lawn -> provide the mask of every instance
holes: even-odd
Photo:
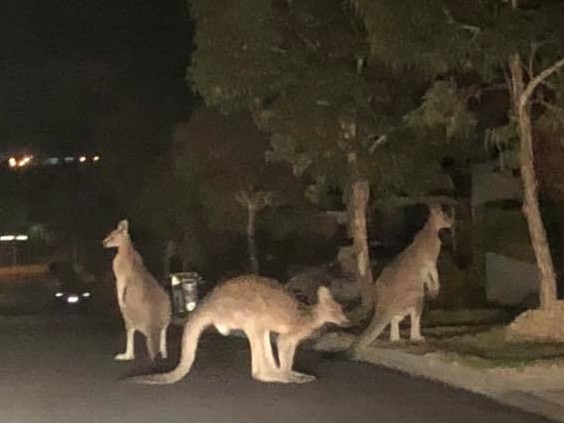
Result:
[[[401,331],[402,341],[394,343],[389,342],[389,333],[386,329],[374,345],[378,348],[398,350],[417,355],[424,355],[430,353],[438,353],[449,361],[460,361],[473,366],[485,368],[498,367],[522,367],[530,364],[543,362],[548,360],[553,364],[561,362],[564,366],[564,343],[554,342],[531,342],[508,340],[505,335],[506,331],[505,327],[510,322],[514,315],[510,312],[498,309],[485,309],[475,310],[468,309],[455,311],[435,310],[427,313],[424,320],[422,332],[426,339],[423,343],[409,343],[409,319],[404,320]],[[335,333],[324,341],[335,346],[329,348],[335,351],[346,349],[354,337],[351,332],[339,334]]]

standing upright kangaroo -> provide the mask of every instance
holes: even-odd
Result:
[[[151,360],[155,360],[158,350],[162,358],[167,358],[166,332],[171,318],[171,305],[167,294],[160,285],[144,266],[142,258],[132,245],[128,230],[128,220],[122,220],[114,230],[103,241],[104,248],[117,248],[117,253],[113,261],[113,270],[116,280],[117,298],[121,313],[124,320],[126,332],[126,351],[115,356],[115,360],[131,360],[135,358],[134,347],[134,337],[135,331],[139,331],[145,335],[147,348]]]
[[[452,219],[444,213],[439,205],[431,205],[429,209],[429,216],[427,222],[408,247],[397,256],[382,272],[374,285],[374,296],[375,312],[370,324],[363,333],[351,346],[353,351],[369,345],[376,340],[386,326],[390,323],[390,341],[396,341],[400,340],[399,323],[409,314],[411,318],[410,341],[423,341],[420,330],[420,321],[423,308],[426,288],[430,296],[434,297],[438,294],[440,285],[437,268],[437,262],[441,247],[439,230],[452,227]]]

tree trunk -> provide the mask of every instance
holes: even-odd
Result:
[[[357,152],[350,152],[347,158],[349,166],[350,178],[350,189],[347,201],[348,214],[349,218],[349,232],[352,236],[356,262],[356,279],[360,286],[361,302],[361,308],[359,318],[371,309],[373,302],[373,279],[370,261],[368,243],[367,220],[367,212],[369,200],[370,188],[368,180],[362,176],[359,169]]]
[[[369,198],[369,182],[365,179],[359,179],[352,182],[350,197],[350,205],[352,209],[352,220],[351,225],[354,249],[356,257],[356,272],[357,280],[360,285],[361,299],[363,308],[370,308],[373,303],[373,279],[370,261],[368,243],[366,214]]]
[[[250,267],[251,272],[257,274],[259,273],[259,264],[256,243],[256,216],[257,210],[255,206],[249,201],[247,204],[248,217],[246,233],[247,237],[248,251]]]
[[[556,278],[546,232],[541,216],[538,197],[538,186],[534,168],[533,141],[533,134],[530,110],[530,105],[522,102],[525,91],[525,86],[523,78],[523,67],[520,55],[516,53],[509,59],[512,87],[512,98],[518,125],[520,141],[519,155],[520,159],[520,169],[523,186],[523,212],[527,222],[533,250],[535,254],[537,266],[540,274],[540,308],[549,309],[557,299]]]

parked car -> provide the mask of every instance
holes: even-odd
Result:
[[[81,284],[77,284],[73,286],[64,286],[60,285],[55,293],[55,300],[58,305],[69,305],[71,306],[84,304],[90,302],[91,298],[91,293],[87,286],[82,286]]]
[[[67,262],[60,263],[52,263],[50,269],[51,277],[55,280],[54,289],[54,296],[55,304],[59,306],[77,306],[90,303],[92,295],[89,285],[83,282],[78,274],[74,270],[71,264]]]

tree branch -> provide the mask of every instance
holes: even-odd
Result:
[[[519,99],[519,111],[521,111],[526,105],[535,89],[547,78],[554,73],[564,66],[564,57],[551,66],[543,71],[530,81]]]
[[[382,135],[378,137],[369,148],[369,154],[373,154],[373,153],[379,145],[387,141],[387,135]]]
[[[463,24],[455,20],[452,15],[448,9],[443,9],[444,13],[447,19],[447,23],[453,25],[459,26],[459,27],[468,31],[472,32],[474,38],[475,37],[481,33],[481,28],[480,28],[476,26],[467,24]]]

